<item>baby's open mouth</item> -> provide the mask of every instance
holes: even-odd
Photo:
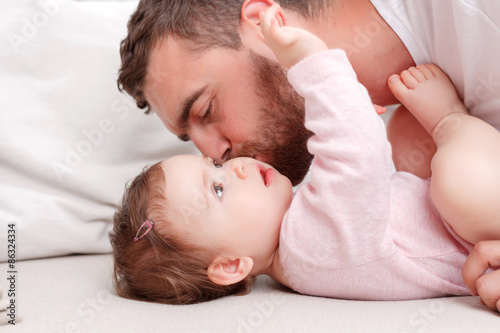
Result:
[[[274,178],[274,170],[271,168],[267,168],[267,169],[263,166],[259,164],[258,166],[259,170],[264,182],[265,186],[268,187],[271,185]]]

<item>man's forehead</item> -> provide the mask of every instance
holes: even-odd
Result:
[[[186,82],[192,80],[186,73],[185,67],[189,62],[191,57],[184,46],[181,40],[172,36],[162,38],[153,49],[147,71],[144,92],[146,99],[153,109],[160,117],[166,126],[171,130],[175,128],[176,122],[173,115],[177,113],[181,103],[183,94],[189,93],[185,91],[187,85],[190,85]]]
[[[169,80],[169,79],[176,80],[182,79],[183,75],[187,66],[195,60],[193,56],[185,46],[182,40],[173,36],[166,36],[159,40],[153,48],[150,55],[150,58],[147,69],[145,86],[147,90],[156,88]]]
[[[151,54],[150,65],[155,64],[155,69],[166,67],[173,69],[177,68],[179,66],[168,66],[172,63],[174,64],[183,63],[188,63],[192,61],[197,61],[202,56],[209,51],[196,50],[189,46],[190,45],[188,41],[174,35],[168,35],[159,39],[153,48]]]
[[[170,76],[180,71],[179,55],[180,50],[176,43],[171,43],[169,38],[164,38],[163,40],[158,42],[152,50],[147,70],[146,81],[146,87],[153,88],[165,81]]]

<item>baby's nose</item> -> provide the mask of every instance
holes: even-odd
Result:
[[[242,160],[233,160],[231,163],[231,167],[235,172],[239,179],[245,179],[247,178],[247,174],[245,170],[245,166]]]

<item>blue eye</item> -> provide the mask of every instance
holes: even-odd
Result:
[[[219,200],[221,200],[223,192],[223,187],[221,183],[214,183],[213,186],[213,188]]]
[[[222,168],[222,164],[221,164],[214,162],[214,166],[217,168]]]

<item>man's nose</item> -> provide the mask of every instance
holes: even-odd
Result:
[[[214,161],[218,163],[222,163],[226,161],[229,157],[231,150],[231,144],[230,140],[214,128],[204,127],[206,128],[193,128],[190,134],[191,139],[203,155],[211,157]]]

